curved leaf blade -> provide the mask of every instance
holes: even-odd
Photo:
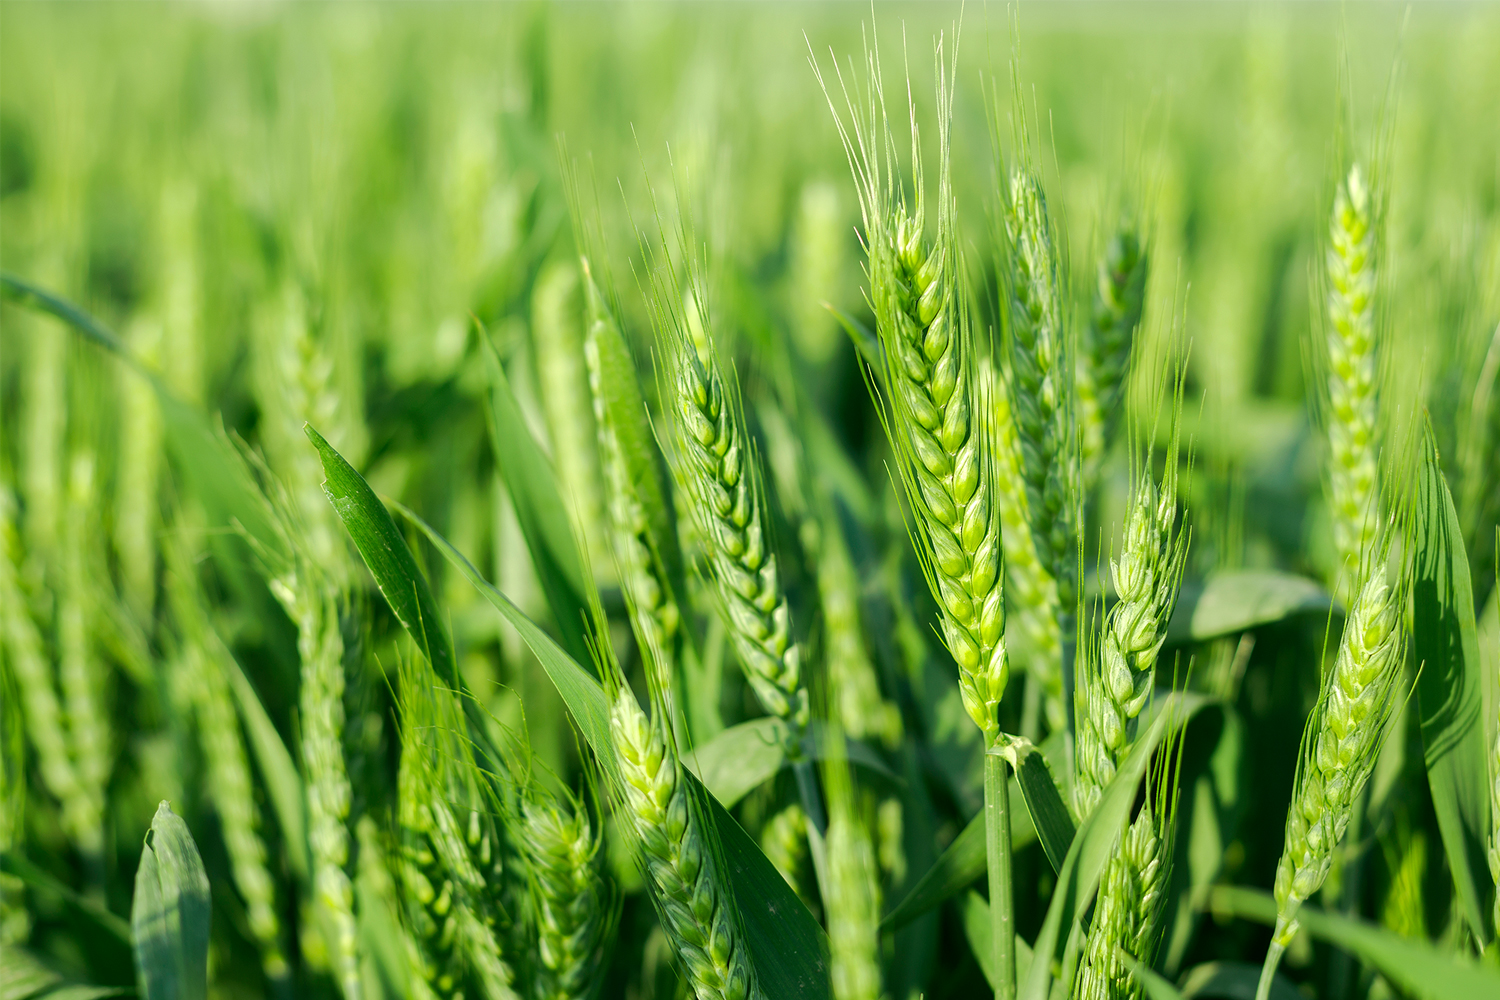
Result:
[[[392,610],[439,675],[458,683],[453,646],[429,585],[383,504],[356,470],[308,423],[303,429],[319,452],[325,475],[324,489]]]
[[[1486,850],[1490,824],[1487,753],[1483,715],[1483,683],[1471,581],[1461,525],[1441,468],[1430,425],[1423,445],[1415,501],[1415,551],[1412,597],[1412,641],[1415,660],[1422,665],[1416,686],[1427,775],[1443,844],[1465,918],[1479,942],[1490,942],[1495,931],[1491,924],[1494,886],[1488,877]]]
[[[141,861],[136,874],[131,926],[140,992],[146,1000],[205,1000],[207,993],[207,959],[211,910],[209,883],[196,846],[186,824],[162,801],[147,834]]]
[[[1239,570],[1213,575],[1200,585],[1184,585],[1169,625],[1167,643],[1172,644],[1198,642],[1247,631],[1301,614],[1325,614],[1332,605],[1332,598],[1320,585],[1305,577],[1273,570]]]

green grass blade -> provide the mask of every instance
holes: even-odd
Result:
[[[440,676],[459,683],[452,642],[427,582],[385,507],[360,475],[311,425],[304,427],[307,434],[319,453],[325,475],[324,489],[396,617]]]
[[[559,493],[555,472],[525,422],[499,358],[487,336],[479,336],[491,387],[487,407],[494,455],[500,475],[506,484],[535,569],[565,646],[577,663],[590,663],[586,625],[589,614],[588,596],[591,586],[572,530],[571,507]]]
[[[1304,904],[1298,912],[1297,920],[1308,933],[1356,955],[1409,995],[1427,1000],[1500,1000],[1500,973],[1450,953],[1445,953],[1422,941],[1407,938],[1362,921]],[[1276,920],[1276,902],[1269,893],[1240,887],[1217,886],[1210,895],[1208,909],[1272,926]]]
[[[162,801],[147,835],[136,878],[131,924],[139,987],[143,1000],[205,1000],[207,993],[207,959],[211,911],[209,884],[197,848],[185,823]]]
[[[898,930],[965,889],[987,873],[987,862],[984,817],[982,812],[975,815],[901,901],[886,914],[881,923],[882,932]],[[1028,845],[1038,838],[1035,827],[1022,817],[1029,817],[1028,811],[1021,808],[1023,794],[1016,783],[1010,789],[1012,819],[1012,851]]]
[[[1416,494],[1412,626],[1413,656],[1421,666],[1417,690],[1428,779],[1443,844],[1463,913],[1479,943],[1489,943],[1494,932],[1491,921],[1494,886],[1488,878],[1487,843],[1490,820],[1486,739],[1483,718],[1483,684],[1472,589],[1461,526],[1441,468],[1433,435],[1429,426],[1424,444]]]
[[[1076,828],[1044,756],[1036,746],[1025,740],[1017,740],[1007,747],[990,751],[1005,757],[1010,761],[1037,834],[1054,871],[1060,871],[1076,832]]]
[[[131,937],[130,924],[106,908],[99,901],[83,896],[19,854],[8,850],[0,852],[0,872],[12,876],[33,887],[55,895],[74,908],[84,917],[121,943],[129,945]]]
[[[1100,878],[1124,826],[1128,822],[1139,784],[1154,752],[1175,725],[1183,724],[1212,701],[1200,694],[1174,694],[1157,715],[1152,725],[1137,741],[1090,817],[1079,828],[1061,868],[1044,923],[1033,946],[1037,958],[1020,992],[1021,1000],[1047,1000],[1050,993],[1053,959],[1062,958],[1065,971],[1070,963],[1061,948],[1074,950],[1072,927],[1086,910],[1095,893]],[[1069,928],[1068,939],[1062,939],[1063,928]]]
[[[827,1000],[829,988],[826,972],[826,944],[822,930],[763,852],[690,771],[687,777],[708,804],[715,824],[764,995],[799,1000]],[[610,733],[608,700],[600,683],[577,663],[551,637],[482,576],[462,554],[411,511],[397,507],[519,632],[553,681],[587,741],[613,780],[620,780]]]
[[[1327,614],[1332,598],[1320,585],[1305,577],[1273,570],[1238,570],[1213,575],[1201,586],[1184,585],[1168,629],[1167,644],[1205,641],[1274,623],[1299,614]]]

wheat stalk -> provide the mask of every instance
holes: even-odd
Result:
[[[1363,584],[1346,621],[1333,669],[1324,675],[1319,700],[1304,731],[1292,801],[1287,813],[1284,849],[1277,868],[1273,891],[1277,902],[1277,923],[1261,978],[1260,1000],[1265,999],[1279,956],[1298,931],[1296,915],[1302,903],[1321,887],[1330,869],[1333,853],[1353,814],[1355,803],[1368,779],[1398,700],[1404,642],[1400,613],[1404,597],[1390,587],[1378,562]]]
[[[1094,468],[1113,443],[1119,423],[1130,357],[1136,332],[1142,316],[1148,269],[1148,255],[1137,230],[1128,222],[1111,235],[1099,262],[1086,343],[1087,349],[1077,370],[1078,416],[1082,434],[1084,467]]]
[[[1342,571],[1354,568],[1373,537],[1379,519],[1376,445],[1377,419],[1374,305],[1376,274],[1376,252],[1373,195],[1356,163],[1336,192],[1326,264],[1328,288],[1328,432],[1331,457],[1330,480],[1334,540]]]
[[[1092,812],[1133,741],[1135,722],[1153,690],[1156,662],[1176,601],[1187,548],[1187,534],[1176,530],[1177,449],[1174,443],[1167,456],[1165,477],[1159,491],[1146,468],[1141,471],[1126,522],[1121,556],[1110,565],[1119,601],[1107,614],[1095,663],[1092,656],[1083,656],[1078,673],[1075,718],[1077,742],[1073,806],[1080,820]]]
[[[610,710],[610,728],[622,779],[622,803],[667,933],[678,954],[697,1000],[740,1000],[759,995],[741,931],[735,918],[731,893],[721,873],[718,856],[706,838],[704,820],[683,777],[681,764],[659,710],[655,719],[648,719],[628,687],[621,684]]]

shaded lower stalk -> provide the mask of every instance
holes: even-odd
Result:
[[[1269,1000],[1271,986],[1285,946],[1275,939],[1283,932],[1282,921],[1278,919],[1278,926],[1264,961],[1256,993],[1256,1000]]]
[[[793,763],[793,772],[796,778],[802,807],[807,819],[807,833],[810,853],[814,866],[814,870],[820,892],[828,891],[826,880],[826,855],[824,842],[827,832],[828,821],[813,762],[806,756]]]
[[[1017,994],[1015,940],[1013,909],[1011,842],[1011,825],[1009,811],[1007,763],[1003,758],[993,754],[986,754],[984,760],[984,800],[987,860],[996,978],[995,1000],[1014,1000]]]

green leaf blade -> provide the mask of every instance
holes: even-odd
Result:
[[[1416,493],[1412,628],[1413,654],[1420,667],[1417,690],[1427,774],[1441,837],[1462,911],[1478,941],[1485,944],[1493,938],[1492,913],[1494,887],[1488,877],[1486,849],[1490,822],[1487,751],[1483,715],[1483,679],[1469,566],[1457,513],[1439,462],[1437,449],[1429,426],[1423,448]]]
[[[162,801],[148,833],[136,877],[131,926],[140,992],[144,1000],[205,1000],[207,993],[207,959],[211,910],[210,889],[199,853],[185,823]]]

